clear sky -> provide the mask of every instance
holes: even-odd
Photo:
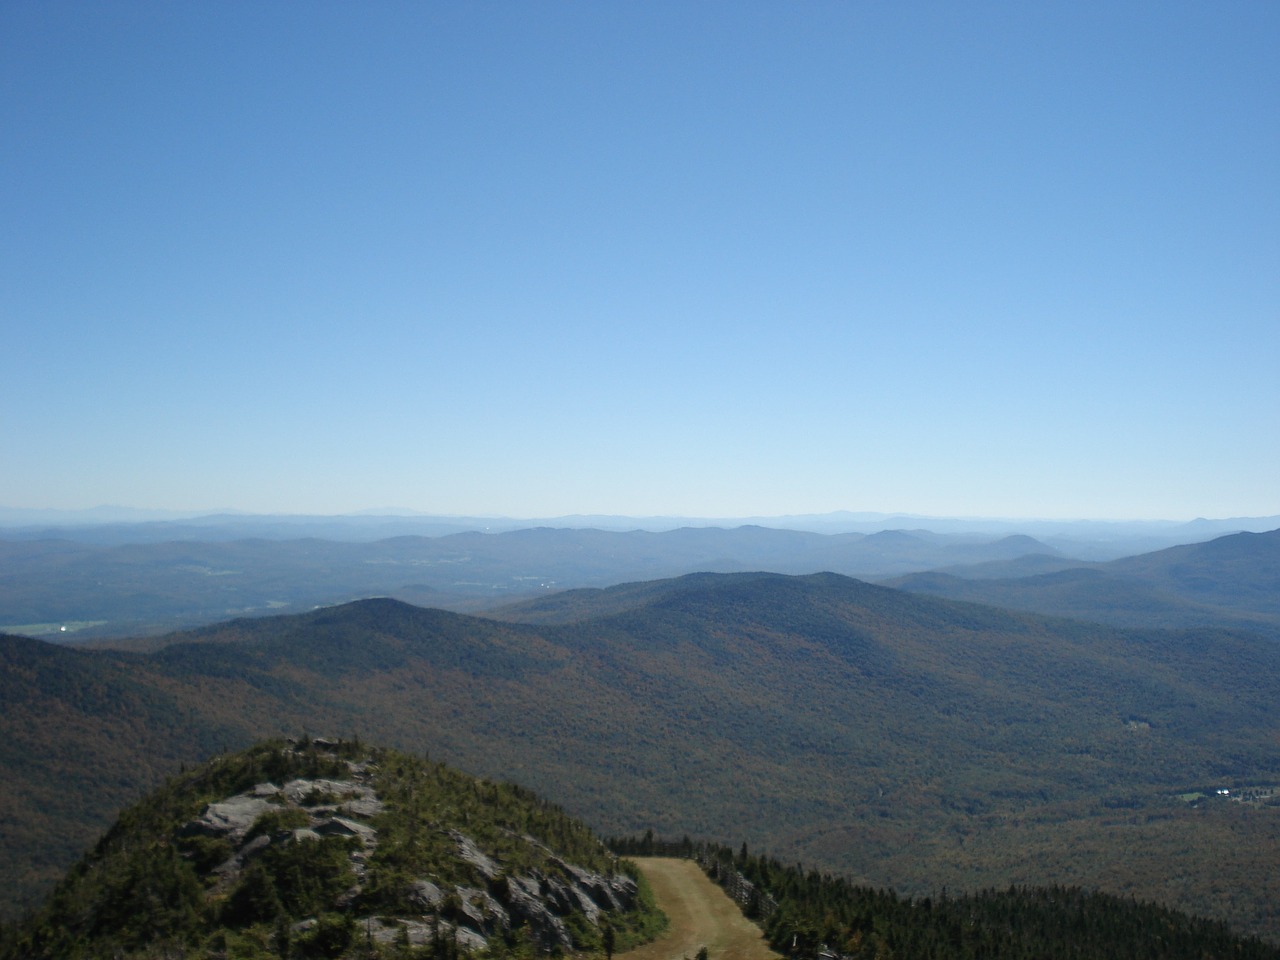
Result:
[[[324,514],[394,506],[435,513],[537,517],[576,513],[726,517],[852,510],[963,516],[1178,518],[1280,514],[1280,4],[1273,2],[780,2],[155,3],[4,0],[0,15],[0,505],[75,509],[97,505]]]

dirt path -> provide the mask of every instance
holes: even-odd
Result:
[[[658,905],[668,916],[670,923],[667,933],[657,941],[617,956],[616,960],[692,960],[701,947],[707,946],[710,960],[777,960],[780,956],[767,946],[759,929],[742,915],[737,905],[690,860],[661,858],[633,858],[648,880]]]

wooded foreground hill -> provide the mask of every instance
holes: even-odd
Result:
[[[669,952],[690,933],[677,917],[695,891],[645,879],[687,877],[700,866],[765,934],[779,954],[803,960],[838,954],[845,960],[909,957],[918,960],[1030,960],[1047,956],[1094,960],[1280,960],[1280,946],[1234,935],[1225,924],[1120,897],[1057,885],[911,899],[732,848],[686,840],[660,845],[651,836],[602,844],[585,826],[520,786],[471,778],[437,762],[358,742],[307,737],[263,743],[183,771],[121,814],[109,831],[63,878],[48,901],[20,924],[0,928],[0,960],[164,960],[178,956],[219,960],[462,960],[528,960],[548,956],[606,957],[652,939],[668,926],[661,909],[675,909]],[[710,904],[711,922],[702,925],[712,956],[732,956],[734,948]],[[659,854],[694,860],[686,871],[666,860],[622,860],[617,854]]]
[[[0,845],[3,888],[34,898],[88,845],[116,809],[186,762],[266,736],[308,729],[355,735],[439,758],[476,774],[522,782],[605,832],[743,837],[755,848],[909,894],[1057,883],[1140,897],[1231,922],[1236,929],[1280,939],[1280,808],[1266,804],[1280,778],[1279,645],[1252,634],[1219,630],[1128,631],[921,597],[833,575],[707,574],[562,596],[544,624],[499,622],[375,599],[293,616],[237,621],[169,638],[164,648],[145,654],[75,650],[11,636],[0,641]]]
[[[634,865],[621,863],[585,826],[518,786],[474,779],[438,763],[379,747],[310,738],[263,743],[183,772],[122,813],[110,830],[64,878],[41,909],[0,938],[0,958],[11,960],[76,960],[105,957],[145,960],[183,956],[259,958],[417,957],[450,960],[469,953],[519,960],[555,953],[600,952],[606,938],[619,949],[652,939],[664,922]]]

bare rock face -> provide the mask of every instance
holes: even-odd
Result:
[[[377,801],[376,792],[366,784],[355,781],[345,780],[340,781],[327,779],[297,779],[287,783],[280,791],[290,803],[310,807],[317,807],[329,805],[338,806],[346,803],[364,800]]]
[[[584,887],[602,908],[617,911],[629,911],[635,907],[639,893],[636,881],[625,874],[614,874],[607,877],[593,874],[589,882],[585,883]]]
[[[478,848],[472,839],[458,831],[450,831],[450,835],[458,845],[460,859],[474,867],[486,881],[492,881],[501,871],[500,866]]]
[[[398,941],[416,948],[426,946],[437,940],[448,942],[453,940],[463,951],[472,952],[484,949],[487,945],[485,938],[465,927],[461,927],[441,919],[369,917],[359,919],[358,924],[361,929],[367,930],[372,939],[380,943],[394,943]]]
[[[273,807],[266,798],[252,794],[242,794],[217,803],[209,803],[199,818],[187,824],[182,831],[183,836],[195,834],[224,838],[236,845],[242,842],[258,818]]]
[[[360,839],[365,847],[376,845],[376,831],[372,826],[343,817],[336,816],[318,819],[312,828],[316,834],[323,837],[328,836],[353,837]]]
[[[506,909],[486,891],[476,888],[458,886],[454,889],[460,902],[460,922],[477,931],[489,933],[510,928],[510,919]]]
[[[239,876],[249,861],[255,856],[270,846],[271,839],[264,835],[258,835],[246,843],[242,844],[229,858],[214,869],[213,874],[220,879],[223,885],[227,886]]]
[[[317,779],[290,781],[282,789],[270,783],[259,783],[249,791],[206,806],[199,817],[185,825],[179,832],[180,836],[200,835],[225,840],[233,847],[233,855],[215,871],[227,883],[233,882],[252,858],[275,842],[314,842],[327,837],[354,837],[360,841],[359,848],[350,855],[357,877],[363,877],[368,857],[377,844],[377,830],[358,818],[357,810],[370,811],[369,816],[383,809],[375,791],[365,783]],[[307,813],[308,825],[293,828],[277,837],[260,833],[245,841],[264,814],[292,808]]]
[[[637,898],[636,882],[624,875],[600,875],[551,856],[551,873],[535,870],[516,876],[459,829],[443,831],[453,843],[459,863],[466,864],[480,885],[442,885],[438,878],[420,877],[404,893],[411,912],[404,916],[371,916],[358,920],[369,936],[381,942],[398,942],[418,946],[445,939],[468,951],[485,948],[489,938],[525,926],[545,949],[569,952],[577,948],[565,918],[578,913],[595,925],[603,921],[603,913],[631,910]],[[296,779],[279,786],[263,782],[246,792],[209,805],[180,831],[181,835],[210,837],[226,841],[234,852],[215,872],[227,888],[234,884],[249,862],[274,844],[322,842],[331,837],[356,840],[347,854],[357,883],[340,898],[342,904],[356,903],[366,878],[368,861],[378,846],[378,830],[369,822],[385,809],[372,784],[371,770],[352,764],[352,779]],[[306,824],[273,831],[254,829],[264,815],[288,810],[304,812]],[[525,841],[547,849],[529,836]],[[314,920],[297,925],[301,930]]]
[[[373,931],[374,938],[388,941],[403,935],[415,946],[428,942],[429,935],[456,937],[460,945],[470,947],[485,946],[489,938],[526,925],[542,946],[571,952],[577,946],[563,917],[580,911],[593,923],[600,922],[603,908],[595,902],[595,895],[621,904],[635,898],[635,882],[625,877],[606,878],[578,868],[572,884],[537,873],[517,876],[502,874],[499,864],[485,858],[494,868],[489,890],[460,885],[446,891],[427,878],[414,882],[409,898],[424,912],[420,917],[403,919],[404,935],[398,928],[384,927],[383,932]],[[440,923],[440,929],[431,935],[430,923]],[[448,918],[441,917],[441,910],[450,910]]]
[[[420,906],[425,913],[438,908],[442,905],[445,899],[445,894],[437,885],[428,880],[418,880],[412,886],[409,896],[410,900]]]
[[[637,884],[629,877],[621,874],[605,875],[593,873],[555,857],[552,863],[573,879],[566,892],[578,901],[582,910],[590,916],[593,910],[614,911],[626,911],[634,905],[638,892]]]
[[[572,949],[573,943],[572,938],[564,922],[550,906],[544,893],[544,880],[533,876],[507,877],[497,894],[507,908],[513,921],[525,923],[545,945],[557,945],[562,949]]]

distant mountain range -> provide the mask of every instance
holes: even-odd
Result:
[[[0,629],[18,634],[72,640],[154,633],[250,614],[296,612],[370,596],[391,596],[416,604],[473,612],[554,590],[665,578],[696,572],[772,571],[796,575],[828,571],[875,581],[942,568],[966,576],[1007,577],[1097,568],[1027,534],[942,533],[923,529],[825,533],[758,526],[682,528],[660,532],[553,527],[366,540],[302,538],[278,539],[265,518],[254,519],[260,537],[227,540],[186,527],[163,526],[164,536],[190,535],[193,539],[140,539],[136,542],[104,542],[57,537],[0,540]],[[1247,621],[1254,613],[1271,617],[1242,593],[1219,611],[1200,594],[1180,596],[1187,580],[1156,583],[1162,596],[1139,607],[1160,610],[1162,624],[1177,625]],[[926,592],[952,590],[955,596],[1002,601],[973,592],[977,587],[938,579],[900,582],[902,586]],[[210,521],[209,531],[241,530],[233,517],[226,528]],[[332,523],[366,524],[368,518],[331,518]],[[1073,590],[1049,580],[1049,595]],[[1135,602],[1122,597],[1109,602],[1116,609]],[[1087,590],[1077,609],[1089,609]]]
[[[0,889],[31,898],[47,888],[119,807],[185,764],[266,736],[321,729],[427,754],[477,774],[519,781],[606,832],[742,838],[775,854],[909,893],[1042,883],[1079,884],[1229,920],[1237,929],[1280,939],[1277,813],[1280,644],[1256,633],[1222,630],[1121,630],[905,593],[832,574],[705,574],[549,595],[505,611],[503,622],[375,598],[303,614],[238,620],[150,641],[150,653],[76,649],[20,637],[0,637]]]
[[[233,512],[184,512],[105,507],[82,510],[15,509],[0,506],[0,539],[66,539],[95,544],[153,543],[181,540],[204,541],[311,538],[366,542],[401,536],[439,536],[468,532],[499,533],[537,528],[586,529],[619,532],[641,531],[658,533],[691,527],[735,528],[745,526],[826,534],[851,533],[869,534],[898,530],[926,530],[938,534],[986,541],[1017,534],[1028,535],[1052,545],[1054,549],[1082,559],[1103,560],[1243,531],[1256,532],[1280,527],[1280,516],[1171,521],[1159,520],[1058,520],[930,517],[921,515],[839,511],[823,514],[718,518],[674,516],[577,515],[543,518],[516,518],[497,516],[438,516],[405,511],[367,511],[345,515],[257,514]]]

